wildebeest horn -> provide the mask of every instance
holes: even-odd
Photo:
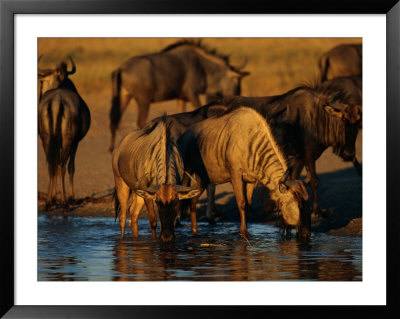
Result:
[[[281,178],[279,182],[279,189],[281,193],[286,193],[288,189],[288,185],[286,183],[288,179],[290,174],[289,169],[287,169],[285,173]]]
[[[71,56],[67,57],[70,59],[72,65],[72,69],[71,71],[65,70],[67,74],[74,74],[76,71],[76,66]]]
[[[160,185],[156,185],[154,186],[153,186],[141,189],[142,188],[138,188],[134,190],[137,195],[143,198],[148,199],[155,199],[156,194],[160,187]]]
[[[196,187],[188,187],[180,185],[175,185],[174,188],[178,195],[178,198],[179,200],[188,199],[195,197],[201,194],[202,190]]]
[[[185,172],[190,179],[194,182],[194,185],[197,185],[197,181],[188,173],[185,171]]]

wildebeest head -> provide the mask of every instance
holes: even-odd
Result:
[[[334,147],[334,151],[342,158],[347,161],[353,161],[355,158],[355,144],[359,128],[361,128],[361,117],[362,119],[361,107],[357,105],[344,105],[340,103],[330,103],[330,105],[326,105],[324,108],[325,111],[332,116],[338,118],[342,123],[344,132],[341,144]]]
[[[241,82],[242,78],[249,75],[250,73],[246,71],[241,70],[247,64],[247,58],[242,66],[235,67],[226,62],[226,64],[220,67],[217,71],[207,74],[207,91],[206,93],[217,97],[232,96],[241,94]]]
[[[201,190],[194,187],[188,187],[179,185],[164,184],[148,187],[139,187],[135,189],[136,194],[146,199],[150,199],[155,201],[158,209],[161,227],[160,240],[164,243],[168,243],[173,242],[175,238],[174,233],[174,226],[179,210],[179,206],[180,200],[187,199],[197,196],[201,193]]]
[[[56,68],[52,69],[42,69],[38,67],[38,93],[39,101],[43,94],[49,90],[58,88],[64,84],[68,79],[68,75],[74,74],[76,71],[76,66],[72,58],[70,56],[69,58],[72,64],[72,68],[69,72],[67,69],[67,62],[63,61]],[[38,60],[38,65],[40,60],[42,56],[40,56]],[[71,83],[69,86],[73,86],[72,81]]]
[[[279,182],[279,189],[280,195],[278,201],[278,205],[282,215],[283,221],[285,227],[296,227],[296,233],[298,237],[307,238],[310,236],[311,232],[310,228],[311,226],[311,214],[307,203],[308,197],[307,191],[302,181],[289,178],[289,169]]]

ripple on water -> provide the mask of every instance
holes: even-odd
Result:
[[[362,280],[362,240],[357,236],[352,238],[322,234],[312,234],[311,239],[308,243],[297,242],[295,238],[283,240],[277,227],[265,224],[249,223],[248,227],[251,237],[248,241],[241,239],[238,232],[240,224],[232,222],[226,222],[212,226],[199,221],[199,235],[192,236],[189,223],[184,223],[182,227],[176,229],[176,242],[172,245],[163,245],[151,238],[151,232],[147,220],[139,220],[139,238],[132,238],[128,226],[125,240],[119,239],[119,223],[112,218],[59,217],[51,218],[41,214],[38,219],[38,279],[42,281],[54,280],[101,281],[113,280],[117,281],[184,280],[213,281],[217,280],[232,281],[263,280]]]

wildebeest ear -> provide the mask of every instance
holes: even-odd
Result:
[[[251,74],[250,72],[246,71],[240,71],[240,77],[242,78]]]
[[[355,105],[349,105],[344,111],[344,115],[346,119],[347,120],[348,120],[350,124],[353,124],[361,120],[361,109],[359,106]]]
[[[156,192],[150,192],[147,190],[138,189],[134,190],[137,195],[145,199],[150,199],[154,200],[156,196]]]
[[[279,190],[282,194],[286,194],[288,192],[288,188],[285,184],[284,182],[279,182]]]
[[[324,109],[328,114],[339,117],[340,118],[344,117],[343,116],[343,113],[339,111],[336,110],[336,109],[329,105],[326,105],[324,108]]]
[[[189,188],[186,190],[177,190],[178,194],[178,198],[179,200],[188,199],[195,197],[200,195],[202,191],[200,189],[194,188]]]
[[[217,116],[221,115],[226,112],[227,108],[226,106],[220,105],[214,105],[210,107],[209,107],[207,111],[207,117]]]

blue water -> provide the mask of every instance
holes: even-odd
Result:
[[[163,245],[157,240],[152,239],[148,220],[139,220],[139,238],[131,238],[129,226],[124,240],[119,239],[119,223],[112,218],[60,217],[50,217],[41,214],[38,219],[38,281],[45,281],[159,281],[163,280],[206,281],[297,280],[338,281],[362,281],[362,237],[333,236],[325,234],[313,234],[307,243],[297,241],[295,237],[288,239],[283,239],[277,227],[260,223],[248,223],[248,229],[252,237],[247,241],[239,237],[239,224],[233,222],[221,223],[214,226],[199,222],[199,235],[195,236],[191,234],[190,223],[184,223],[182,227],[176,229],[176,242],[172,245]]]

